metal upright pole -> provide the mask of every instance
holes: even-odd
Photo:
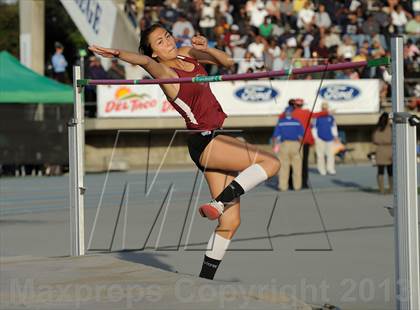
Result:
[[[84,194],[85,190],[84,185],[84,121],[82,102],[83,87],[77,87],[77,81],[81,78],[79,66],[73,66],[73,73],[74,105],[74,118],[70,120],[69,125],[69,172],[70,178],[69,182],[70,200],[70,236],[71,250],[70,254],[73,256],[80,256],[85,254],[84,235]]]
[[[416,127],[412,125],[410,120],[412,115],[404,112],[404,83],[403,60],[403,37],[395,37],[391,39],[392,59],[392,95],[393,117],[393,142],[394,196],[394,218],[395,232],[396,300],[398,310],[409,310],[420,309],[419,260],[418,216],[417,193],[417,174],[416,151]]]

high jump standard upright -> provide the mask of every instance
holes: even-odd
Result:
[[[403,55],[403,37],[393,37],[391,41],[392,61],[392,91],[393,121],[393,149],[394,189],[394,218],[395,240],[395,276],[396,304],[398,310],[411,310],[420,309],[419,260],[419,254],[417,186],[416,126],[412,121],[414,116],[404,111],[404,78]]]

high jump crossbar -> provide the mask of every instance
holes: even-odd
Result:
[[[388,66],[391,62],[389,57],[383,57],[374,60],[354,62],[346,62],[334,64],[330,64],[311,66],[299,68],[291,68],[282,70],[261,72],[252,73],[234,74],[207,76],[186,77],[180,78],[152,79],[130,80],[96,79],[98,80],[88,79],[80,79],[76,82],[78,86],[97,85],[142,85],[161,84],[184,83],[192,83],[215,82],[224,81],[247,80],[254,79],[271,78],[303,74],[316,73],[360,68],[363,67],[369,67]]]

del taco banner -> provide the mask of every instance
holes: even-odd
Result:
[[[315,103],[315,111],[319,111],[323,102],[328,102],[331,110],[338,114],[374,113],[379,111],[380,104],[379,99],[380,81],[375,79],[366,79],[362,80],[339,80],[271,81],[267,80],[211,83],[211,89],[221,104],[224,111],[229,115],[275,115],[283,112],[291,98],[302,98],[305,103],[304,108],[311,109]],[[103,86],[97,88],[97,99],[98,117],[173,117],[179,115],[171,105],[157,85],[133,85]]]

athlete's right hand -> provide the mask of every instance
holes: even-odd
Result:
[[[94,45],[90,46],[87,48],[92,52],[101,56],[104,57],[108,58],[119,57],[120,52],[118,49],[114,49],[102,47]]]

